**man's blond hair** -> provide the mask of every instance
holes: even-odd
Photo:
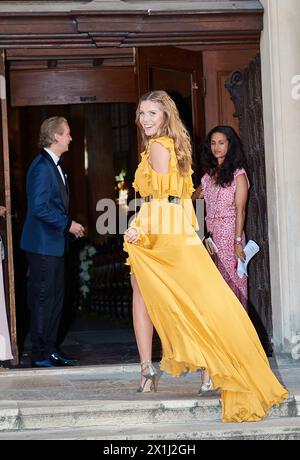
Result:
[[[55,141],[55,134],[63,134],[64,129],[63,124],[64,123],[68,123],[66,119],[63,117],[59,116],[55,116],[44,120],[44,121],[41,126],[39,136],[39,145],[42,149],[42,147],[47,147],[54,143]]]

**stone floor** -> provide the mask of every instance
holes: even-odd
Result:
[[[282,363],[274,371],[289,390],[290,394],[288,401],[271,409],[268,417],[260,423],[226,424],[221,423],[221,407],[219,393],[198,397],[199,381],[199,373],[188,374],[175,379],[161,372],[157,393],[140,394],[136,392],[139,378],[139,364],[122,364],[40,369],[15,369],[0,373],[0,439],[115,439],[184,439],[300,439],[300,363]]]
[[[82,366],[88,366],[121,363],[134,363],[139,361],[137,349],[132,325],[130,320],[109,318],[108,316],[103,316],[94,314],[88,315],[78,314],[77,319],[71,327],[60,347],[66,356],[77,358]],[[30,367],[30,338],[28,333],[25,341],[19,367],[26,368]]]
[[[160,372],[159,389],[157,393],[140,394],[136,392],[139,380],[139,361],[132,324],[128,321],[91,316],[78,318],[69,331],[61,347],[63,352],[79,359],[81,365],[74,367],[64,367],[41,369],[30,369],[30,341],[27,336],[19,369],[7,369],[0,373],[0,439],[164,439],[300,439],[300,361],[294,361],[288,356],[273,357],[269,360],[274,371],[290,393],[290,399],[283,404],[274,408],[270,417],[260,425],[244,424],[237,434],[237,425],[230,427],[220,422],[221,409],[219,392],[203,398],[198,396],[199,382],[199,372],[174,378]]]

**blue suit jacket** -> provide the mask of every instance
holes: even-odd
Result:
[[[21,248],[26,251],[42,255],[57,256],[63,256],[67,245],[68,233],[71,223],[71,219],[69,215],[69,195],[67,185],[64,185],[63,181],[56,165],[49,154],[44,149],[33,161],[27,173],[27,181],[26,185],[27,195],[27,214],[21,238]]]

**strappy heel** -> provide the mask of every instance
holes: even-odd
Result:
[[[201,377],[201,384],[200,389],[198,393],[198,394],[202,395],[201,394],[209,392],[214,391],[214,387],[211,378],[206,382],[203,382],[203,377]]]
[[[145,379],[144,383],[137,389],[137,392],[142,393],[154,391],[156,393],[157,389],[158,378],[156,369],[152,365],[151,361],[147,361],[142,363],[141,364],[141,374]]]

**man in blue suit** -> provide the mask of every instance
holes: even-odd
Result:
[[[69,211],[69,195],[67,179],[61,167],[60,162],[62,154],[68,150],[71,139],[70,130],[67,120],[62,117],[51,117],[43,122],[40,129],[39,143],[42,150],[33,161],[28,171],[26,183],[28,208],[21,239],[21,247],[26,253],[29,265],[28,292],[28,303],[31,315],[32,367],[52,367],[60,365],[74,365],[77,361],[69,359],[57,351],[55,347],[64,299],[64,256],[67,249],[69,232],[77,238],[83,236],[84,230],[83,226],[70,218]]]

